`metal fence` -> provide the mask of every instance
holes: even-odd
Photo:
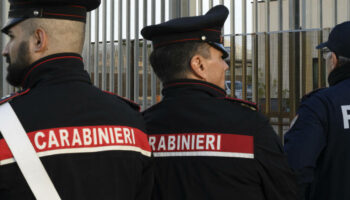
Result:
[[[300,98],[309,91],[317,88],[326,86],[327,67],[323,61],[321,53],[313,48],[319,43],[326,40],[331,27],[336,24],[350,19],[350,0],[198,0],[102,0],[102,4],[99,9],[88,14],[86,38],[83,54],[86,69],[89,73],[94,84],[102,89],[117,93],[140,104],[143,110],[161,100],[162,85],[156,77],[149,64],[148,57],[152,49],[151,43],[141,38],[139,33],[141,28],[147,25],[158,23],[180,16],[190,16],[202,14],[215,5],[220,4],[226,5],[230,11],[230,15],[223,29],[225,47],[230,51],[229,68],[226,79],[232,83],[227,92],[232,96],[237,95],[259,104],[260,110],[269,116],[275,129],[280,136],[288,129],[290,121],[295,115]],[[17,90],[6,83],[6,64],[2,56],[0,60],[1,70],[1,92],[3,96]],[[8,7],[7,1],[1,1],[0,8],[1,12],[0,25],[5,23]],[[3,34],[0,41],[1,50],[8,39]]]

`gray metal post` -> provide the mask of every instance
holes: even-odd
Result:
[[[131,24],[130,17],[130,1],[126,1],[126,80],[126,98],[130,99],[131,93],[131,73],[130,54],[131,54],[130,47],[131,43],[130,38],[130,22]]]
[[[143,88],[143,97],[142,108],[143,110],[147,108],[147,104],[148,100],[147,101],[148,93],[148,80],[147,82],[148,65],[147,40],[145,39],[143,39],[143,51],[142,55],[143,61],[142,59],[143,67],[143,78],[142,76],[143,82],[142,84]],[[147,0],[143,0],[143,27],[147,26]]]
[[[123,44],[123,36],[122,38],[123,28],[122,24],[123,20],[122,18],[123,14],[123,0],[119,0],[118,7],[118,95],[123,96],[122,92],[123,90],[123,84],[122,80],[123,74],[123,54],[122,50]]]
[[[139,74],[139,39],[139,0],[135,0],[135,16],[134,21],[135,19],[134,27],[135,31],[134,36],[135,40],[134,38],[134,101],[137,103],[139,103],[139,82],[140,84],[139,77],[140,77]]]
[[[301,25],[302,29],[306,29],[306,0],[302,0],[302,24]]]
[[[156,103],[156,76],[154,72],[152,66],[150,70],[151,72],[151,101],[152,105]],[[152,0],[151,12],[152,14],[151,19],[151,23],[152,25],[155,24],[155,20],[156,14],[155,16],[156,10],[155,0]],[[153,47],[152,48],[153,50]]]
[[[350,1],[348,1],[347,6],[347,12],[348,20],[350,20]]]
[[[338,0],[333,0],[333,9],[334,7],[333,12],[333,18],[334,16],[333,25],[334,27],[338,22],[338,15],[337,17],[338,11],[337,13],[338,8],[337,10],[338,4]]]
[[[181,16],[181,0],[170,0],[169,3],[169,19],[177,18]]]
[[[181,3],[181,9],[180,7],[181,13],[181,17],[185,17],[190,16],[190,4],[189,0],[182,0]]]
[[[1,97],[10,93],[9,85],[6,80],[7,72],[6,68],[8,64],[7,65],[6,61],[2,55],[0,55],[1,58],[0,59],[1,68],[2,68],[0,72],[1,73],[0,80],[2,84],[1,90]],[[0,11],[1,9],[1,14],[0,16],[2,24],[6,22],[7,21],[7,17],[9,6],[8,1],[3,0],[2,2],[1,0],[1,5]],[[1,33],[0,33],[1,35],[0,48],[1,53],[4,47],[5,49],[5,46],[8,40],[8,37],[5,35]]]
[[[201,15],[203,14],[203,0],[198,0],[198,8],[199,10],[198,14]]]
[[[95,35],[94,58],[94,70],[93,68],[94,76],[94,85],[98,87],[99,87],[99,12],[100,8],[99,8],[95,10]]]
[[[101,88],[102,90],[106,90],[106,78],[107,52],[107,44],[106,40],[107,36],[107,1],[105,0],[103,0],[102,5],[102,76],[101,80],[102,84]]]
[[[115,51],[114,32],[114,19],[115,13],[114,11],[115,7],[114,0],[112,0],[110,6],[111,6],[110,9],[110,61],[109,80],[109,91],[113,92],[114,94],[115,90],[115,80],[114,75],[115,75],[114,71],[115,65],[115,54],[114,56]]]

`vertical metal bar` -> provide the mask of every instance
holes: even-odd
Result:
[[[213,0],[209,0],[209,9],[213,7]]]
[[[139,0],[135,0],[135,17],[134,30],[135,28],[134,36],[135,40],[134,38],[134,100],[138,105],[139,101],[139,48],[140,50],[139,45]]]
[[[253,76],[254,74],[253,83],[253,101],[258,103],[258,79],[259,81],[258,76],[258,36],[257,31],[258,33],[258,4],[257,0],[254,0],[254,20],[253,18],[254,24],[254,47],[253,45],[254,50],[253,69]]]
[[[151,101],[152,105],[156,103],[156,76],[153,70],[153,68],[150,69],[151,73]],[[155,19],[156,15],[155,14],[156,11],[155,0],[152,0],[151,9],[152,16],[151,17],[151,23],[154,24],[155,24]],[[152,48],[153,50],[153,47]]]
[[[165,0],[161,0],[161,23],[165,22]],[[162,93],[161,92],[163,88],[163,85],[160,81],[160,87],[159,85],[160,92],[160,96],[162,96]]]
[[[180,6],[181,17],[185,17],[190,16],[190,5],[189,1],[185,0],[186,1],[182,0],[180,3],[181,8]],[[152,7],[153,5],[153,1],[155,0],[152,0]]]
[[[270,37],[269,33],[270,29],[270,0],[266,0],[266,25],[265,44],[265,87],[265,110],[266,114],[269,114],[270,112]]]
[[[107,34],[107,4],[106,0],[103,0],[102,5],[102,15],[103,19],[102,20],[102,42],[103,46],[102,59],[102,90],[106,90],[106,78],[107,52],[107,44],[106,40]]]
[[[302,29],[306,29],[306,0],[302,0],[302,27],[301,25]]]
[[[122,53],[123,47],[123,17],[123,0],[119,0],[118,9],[118,49],[118,94],[122,96],[123,96],[123,56],[123,51]]]
[[[147,73],[149,72],[147,71],[148,65],[148,60],[147,47],[147,43],[146,39],[143,39],[143,56],[142,54],[143,60],[143,96],[142,109],[146,109],[147,105],[148,89]],[[143,27],[147,26],[147,0],[143,0]]]
[[[297,53],[299,53],[300,52],[296,49],[297,47],[297,42],[296,38],[298,33],[289,32],[289,37],[289,70],[290,74],[289,78],[290,84],[290,115],[290,119],[294,118],[297,108],[297,99],[299,99],[299,84],[297,83],[298,73],[299,75],[297,68],[297,62],[299,62],[297,59]],[[297,11],[297,7],[296,9],[297,2],[293,0],[289,0],[289,12],[290,14],[289,19],[290,29],[294,29],[298,26],[298,22],[296,21]]]
[[[334,19],[333,24],[334,27],[338,22],[338,15],[337,17],[338,11],[337,13],[338,8],[337,10],[338,4],[338,0],[333,0],[333,8],[334,6],[333,15]]]
[[[130,0],[126,1],[126,98],[130,99],[131,93],[131,74],[130,55],[131,54],[130,49]]]
[[[203,13],[203,0],[198,0],[198,7],[199,11],[198,15],[202,15]],[[232,4],[232,1],[231,2]]]
[[[277,53],[278,76],[278,114],[279,112],[278,119],[278,133],[281,139],[283,145],[283,120],[282,113],[283,115],[282,104],[283,98],[282,94],[283,88],[283,33],[278,33],[278,46]],[[278,0],[278,17],[279,31],[282,31],[283,27],[283,11],[282,0]]]
[[[1,77],[1,84],[2,82],[1,90],[1,96],[3,96],[9,94],[9,85],[6,80],[7,73],[6,66],[8,65],[6,62],[6,58],[5,60],[3,56],[0,56],[0,64],[2,64]],[[1,11],[0,18],[2,19],[1,22],[0,20],[1,24],[5,24],[5,23],[7,20],[8,11],[9,7],[8,1],[1,1]],[[7,45],[8,37],[1,33],[1,40],[0,49],[1,53],[2,51],[5,47]]]
[[[114,19],[115,13],[114,11],[115,7],[114,0],[111,0],[110,6],[110,62],[109,81],[109,91],[113,92],[114,94],[115,90],[115,80],[114,76],[115,60],[115,51],[114,32]]]
[[[325,86],[324,70],[323,68],[324,62],[321,51],[320,49],[318,52],[318,88]],[[322,43],[323,41],[323,0],[320,0],[319,3],[319,22],[319,26],[320,30],[318,33],[318,44]]]
[[[99,8],[95,10],[95,35],[94,52],[94,70],[93,68],[94,76],[94,85],[98,87],[99,87],[99,12],[100,8]]]
[[[301,31],[300,35],[301,37],[301,71],[302,69],[301,78],[301,85],[302,83],[301,90],[302,96],[304,96],[306,92],[306,33],[305,31]],[[306,29],[306,0],[302,0],[302,23],[301,25],[302,29]]]
[[[347,15],[349,21],[350,19],[350,1],[347,1]]]
[[[242,0],[242,98],[245,99],[246,99],[247,93],[246,89],[247,87],[247,82],[246,84],[247,76],[247,37],[246,32],[247,34],[246,27],[247,20],[246,9],[246,0]]]
[[[231,1],[231,16],[230,20],[231,26],[231,31],[230,48],[231,46],[230,56],[231,60],[230,61],[230,70],[231,90],[231,95],[229,96],[234,97],[235,95],[235,68],[236,64],[235,51],[235,1]]]
[[[307,32],[303,31],[301,33],[300,31],[301,41],[301,74],[301,93],[303,97],[306,93],[306,60],[306,33]]]

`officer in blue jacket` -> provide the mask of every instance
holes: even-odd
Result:
[[[350,143],[350,45],[350,22],[345,22],[334,27],[327,42],[321,44],[316,48],[329,50],[326,60],[330,65],[330,73],[328,79],[329,87],[315,91],[303,98],[295,119],[285,137],[285,151],[287,152],[290,165],[298,174],[298,180],[301,191],[302,199],[319,200],[346,200],[350,199],[350,192],[349,188],[350,182],[350,153],[349,149]]]

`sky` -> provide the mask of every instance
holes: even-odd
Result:
[[[114,1],[114,40],[118,40],[119,3],[119,0],[102,0],[102,3],[99,9],[99,41],[102,41],[102,35],[105,34],[108,42],[110,39],[111,10],[111,1]],[[139,38],[143,38],[140,34],[140,30],[144,27],[143,19],[143,6],[144,0],[126,0],[122,0],[122,21],[123,39],[127,38],[126,37],[127,9],[126,2],[130,1],[130,27],[131,39],[134,39],[135,35],[135,2],[139,1],[139,28],[138,32],[139,34]],[[246,1],[247,9],[246,13],[247,15],[247,33],[252,32],[252,5],[251,0],[224,0],[224,5],[230,9],[232,2],[235,3],[235,28],[236,34],[242,33],[242,1]],[[151,7],[152,0],[146,0],[147,4],[147,25],[152,25],[152,12],[156,12],[155,13],[155,22],[156,24],[161,22],[161,0],[155,0],[156,9],[153,11]],[[91,41],[94,42],[95,40],[96,15],[96,11],[91,11]],[[106,15],[107,21],[106,25],[107,29],[106,33],[103,32],[102,24],[103,20],[103,4],[106,3],[106,7],[107,13]],[[230,13],[225,23],[224,28],[224,35],[230,34],[231,27],[230,26],[230,20],[232,12],[231,9]],[[165,21],[169,20],[169,0],[165,0]],[[209,10],[209,0],[202,0],[203,4],[203,15]],[[220,0],[213,0],[214,6],[220,4]],[[191,1],[195,1],[197,6],[199,0],[189,0]],[[197,13],[198,15],[198,8]]]

